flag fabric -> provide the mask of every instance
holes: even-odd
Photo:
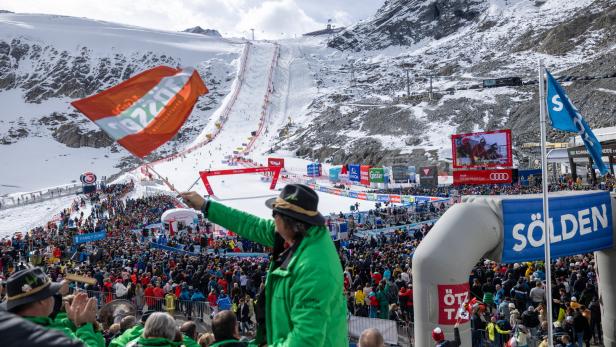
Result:
[[[99,93],[70,103],[74,107],[95,123],[112,138],[136,156],[143,158],[175,136],[192,111],[198,97],[208,92],[207,88],[196,70],[192,68],[177,69],[165,66],[159,66],[143,72],[119,84]]]
[[[578,133],[582,139],[586,148],[593,160],[601,175],[605,175],[608,171],[602,160],[602,147],[589,126],[582,116],[572,103],[564,90],[546,68],[547,82],[547,106],[552,125],[556,129],[565,131]]]

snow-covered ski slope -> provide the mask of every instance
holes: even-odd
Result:
[[[202,194],[206,194],[205,188],[198,176],[198,171],[232,168],[238,168],[224,162],[226,157],[232,155],[234,151],[245,152],[246,145],[250,143],[251,133],[256,131],[258,135],[246,157],[265,165],[268,157],[284,157],[287,162],[287,167],[299,174],[304,170],[307,161],[293,157],[290,152],[267,153],[279,139],[279,130],[290,121],[295,123],[309,121],[305,117],[306,109],[317,93],[317,89],[302,47],[302,42],[297,40],[277,44],[258,42],[252,44],[245,68],[244,82],[225,122],[221,122],[221,129],[214,139],[208,143],[178,156],[157,162],[153,165],[154,169],[164,177],[180,191],[188,189],[198,179],[193,189]],[[269,182],[262,181],[260,174],[242,174],[238,175],[210,177],[210,182],[215,193],[215,198],[230,206],[265,217],[271,216],[271,211],[264,206],[264,201],[268,198],[277,195],[278,191],[269,190]],[[325,214],[347,211],[350,205],[358,201],[363,209],[373,208],[373,203],[323,193],[319,193],[320,197],[319,210]],[[212,131],[212,122],[217,121],[214,117],[198,138],[205,139],[205,134]],[[279,181],[278,189],[285,184]],[[194,143],[187,148],[194,148]]]
[[[186,133],[182,140],[192,141],[208,123],[209,119],[231,89],[245,44],[243,40],[213,38],[204,35],[155,30],[82,18],[50,15],[2,13],[0,17],[0,46],[9,52],[0,72],[0,104],[3,110],[0,114],[0,142],[5,139],[12,143],[0,145],[0,166],[12,170],[0,170],[0,194],[33,191],[78,180],[80,173],[93,170],[99,177],[119,172],[116,166],[130,154],[120,147],[114,152],[110,147],[97,148],[89,147],[71,148],[53,138],[54,130],[63,125],[77,125],[83,134],[99,128],[69,106],[70,102],[78,98],[81,83],[97,83],[96,92],[112,86],[129,77],[157,65],[190,66],[197,68],[211,92],[200,100],[183,129]],[[171,143],[160,148],[168,153],[183,147],[181,143]],[[21,132],[27,133],[26,137],[18,138],[13,135]],[[57,114],[63,119],[54,119]]]

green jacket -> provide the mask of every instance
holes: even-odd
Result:
[[[139,338],[144,328],[143,324],[138,324],[128,329],[123,333],[119,336],[115,338],[110,342],[109,347],[121,347],[126,346],[129,342]]]
[[[105,347],[105,343],[103,335],[99,332],[95,332],[92,324],[88,323],[78,328],[69,320],[66,318],[62,318],[54,320],[48,317],[24,317],[26,320],[47,328],[60,331],[70,338],[82,341],[86,347]]]
[[[200,347],[200,345],[193,339],[183,334],[183,342],[180,344],[188,347]]]
[[[245,343],[241,342],[238,340],[225,340],[217,342],[216,342],[210,345],[209,347],[224,347],[229,345],[233,345],[236,346],[241,344],[242,345],[246,345]]]
[[[143,346],[168,347],[176,347],[181,344],[169,340],[165,338],[145,338],[141,336],[135,340],[131,341],[128,346],[132,346],[139,347]]]
[[[296,250],[286,270],[279,268],[272,270],[274,264],[271,261],[265,284],[267,345],[276,347],[313,346],[341,347],[348,346],[346,311],[346,303],[343,292],[343,278],[342,267],[330,234],[324,226],[314,226],[307,230],[307,235]],[[273,220],[261,218],[211,201],[207,215],[210,221],[230,230],[245,238],[269,247],[274,247],[275,227]]]

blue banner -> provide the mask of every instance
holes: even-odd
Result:
[[[586,148],[602,175],[606,175],[608,171],[602,160],[602,150],[601,145],[588,125],[582,116],[572,103],[562,87],[546,69],[547,81],[547,107],[549,116],[553,127],[560,130],[578,133],[582,139]]]
[[[307,175],[311,177],[317,177],[322,175],[322,168],[320,163],[312,163],[307,165]]]
[[[389,202],[390,198],[389,199],[389,195],[377,195],[377,201],[380,202]]]
[[[542,170],[540,169],[529,169],[525,170],[518,170],[518,179],[520,184],[523,185],[528,186],[529,184],[529,179],[531,175],[538,181],[540,181],[542,177]]]
[[[91,233],[85,234],[75,235],[73,238],[73,244],[78,244],[96,241],[101,240],[106,238],[106,231],[102,231],[100,232]]]
[[[613,246],[612,213],[610,197],[608,191],[588,194],[557,197],[550,197],[549,202],[550,207],[551,251],[551,256],[555,258],[564,256],[581,254],[612,247]],[[504,223],[504,242],[502,262],[509,263],[544,259],[542,208],[542,198],[520,199],[504,200],[502,204]]]
[[[154,242],[150,242],[150,247],[152,248],[156,248],[168,251],[195,256],[199,256],[199,254],[197,253],[190,252],[182,249],[168,246],[160,244]]]
[[[358,192],[354,191],[348,191],[348,196],[351,198],[357,199],[358,197]]]
[[[348,168],[349,180],[355,182],[360,182],[361,176],[360,169],[360,165],[348,165]]]

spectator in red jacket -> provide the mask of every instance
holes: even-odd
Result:
[[[374,285],[378,285],[381,281],[382,280],[382,276],[379,272],[375,272],[372,274],[372,278],[374,282]]]
[[[148,283],[147,287],[144,292],[145,297],[148,308],[153,307],[154,305],[154,289],[152,285]]]

